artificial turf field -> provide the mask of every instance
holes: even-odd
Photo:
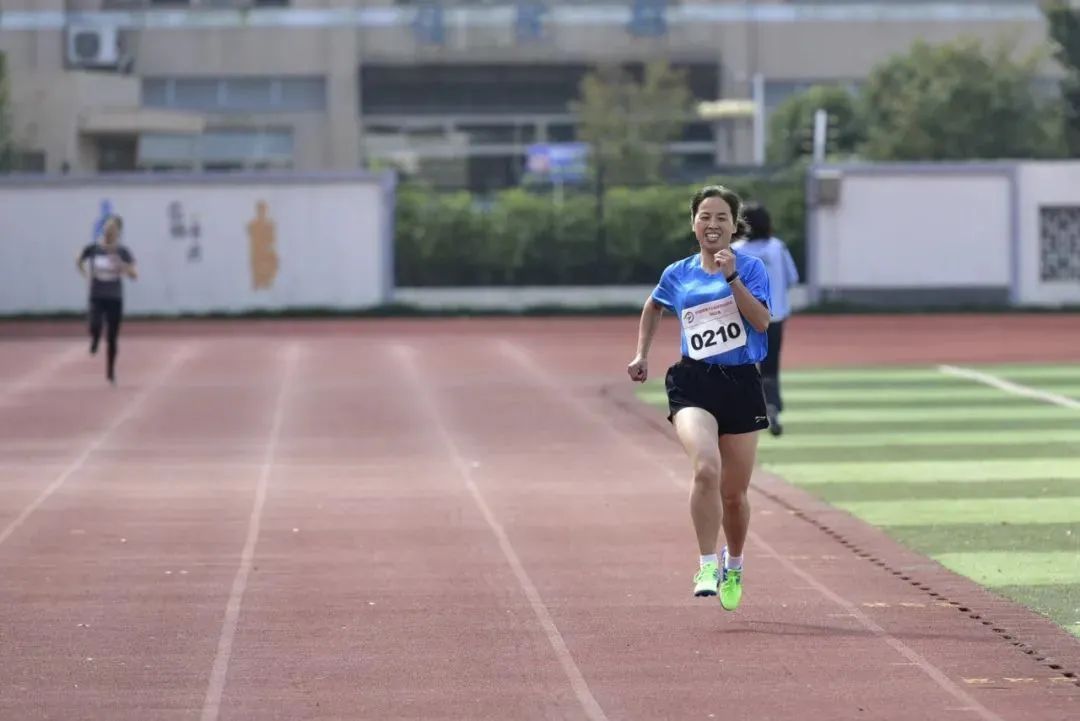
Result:
[[[758,460],[763,468],[870,523],[881,527],[896,540],[1002,595],[1046,615],[1080,637],[1080,365],[995,365],[875,367],[786,371],[782,374],[785,434],[778,439],[762,432]],[[639,390],[644,401],[667,407],[662,381],[651,380]]]

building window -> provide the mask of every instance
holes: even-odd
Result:
[[[142,83],[141,92],[141,102],[143,106],[150,107],[161,108],[170,107],[170,86],[169,81],[161,79],[144,79]]]
[[[569,112],[569,103],[579,98],[581,81],[592,69],[591,65],[529,63],[507,64],[383,64],[371,62],[360,65],[360,110],[363,115],[514,114],[563,114]],[[715,63],[673,63],[674,67],[685,70],[691,93],[698,99],[715,99],[718,86],[718,71]],[[640,79],[644,73],[643,63],[628,63],[625,68],[631,76]]]
[[[136,169],[137,144],[133,136],[105,136],[97,139],[96,145],[98,154],[97,169],[98,173],[121,172],[130,172]]]
[[[572,142],[577,140],[577,129],[575,125],[571,123],[553,123],[548,126],[548,140],[552,142]]]
[[[293,137],[290,130],[276,129],[213,129],[199,135],[181,135],[148,133],[140,136],[138,146],[138,167],[148,169],[205,170],[209,171],[292,167],[293,151]]]
[[[44,151],[24,151],[10,150],[6,153],[0,152],[0,175],[10,172],[17,173],[42,173],[46,171],[46,155]]]
[[[272,83],[262,79],[234,79],[220,84],[223,94],[219,100],[221,109],[230,111],[257,111],[274,107],[276,99]]]
[[[208,110],[222,107],[222,82],[210,79],[189,79],[181,81],[174,81],[169,93],[169,107],[189,109]]]
[[[475,145],[490,144],[519,144],[535,142],[536,138],[536,130],[534,125],[486,125],[460,125],[456,128],[467,135],[471,144]]]
[[[316,112],[326,110],[326,81],[321,77],[295,77],[279,78],[267,77],[201,78],[181,77],[177,78],[144,78],[142,85],[142,104],[147,107],[227,113]]]

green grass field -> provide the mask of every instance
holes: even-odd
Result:
[[[783,374],[785,434],[779,440],[762,433],[758,462],[766,469],[873,524],[883,527],[893,538],[1001,594],[1047,615],[1080,637],[1080,366],[999,365],[965,367],[984,375],[973,378],[952,374],[937,367],[840,369],[790,371]],[[639,390],[643,400],[667,408],[662,382],[649,382]]]

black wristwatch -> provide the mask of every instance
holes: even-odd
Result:
[[[726,282],[729,284],[736,280],[740,278],[738,271],[734,271],[733,274],[725,278]]]

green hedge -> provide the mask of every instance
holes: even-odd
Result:
[[[604,234],[599,234],[596,195],[567,191],[559,203],[550,190],[511,189],[481,200],[465,192],[438,192],[407,184],[399,186],[396,210],[395,284],[408,287],[461,286],[649,284],[655,282],[664,266],[697,250],[690,227],[689,201],[700,185],[609,189],[604,195]],[[712,180],[736,189],[744,199],[761,200],[772,213],[776,234],[787,242],[804,277],[804,186],[801,172],[791,170],[779,176]]]

